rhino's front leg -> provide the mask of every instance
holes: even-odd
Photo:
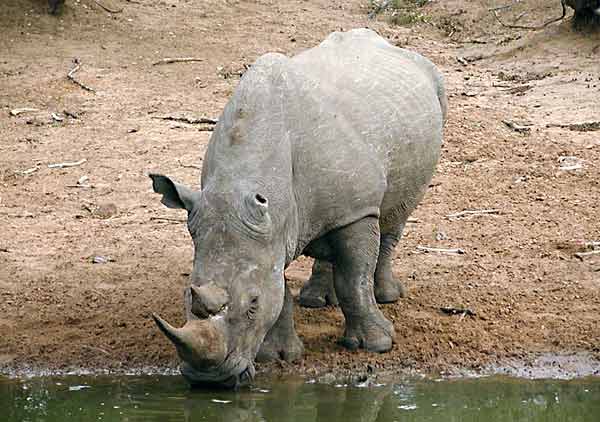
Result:
[[[339,343],[351,349],[361,348],[376,352],[384,352],[391,349],[394,335],[394,328],[392,323],[386,319],[377,306],[374,295],[374,276],[379,253],[380,236],[378,219],[373,217],[366,217],[331,234],[329,239],[334,253],[334,281],[336,293],[346,321],[345,334]]]
[[[260,348],[256,358],[257,361],[262,362],[270,361],[280,359],[290,362],[297,360],[302,356],[304,348],[302,342],[297,335],[294,324],[293,315],[293,297],[287,285],[286,284],[284,303],[282,310],[278,319],[267,334]]]
[[[338,300],[334,289],[333,276],[333,267],[331,263],[317,259],[315,259],[312,269],[311,277],[304,285],[301,290],[299,297],[299,305],[311,308],[319,308],[329,305],[338,306]]]

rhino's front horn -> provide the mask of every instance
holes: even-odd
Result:
[[[220,364],[225,358],[227,353],[226,348],[226,342],[223,333],[209,321],[193,320],[188,321],[182,328],[175,328],[156,314],[152,314],[153,319],[159,328],[175,346],[181,359],[197,368],[210,367]]]

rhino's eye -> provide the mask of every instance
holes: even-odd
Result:
[[[250,304],[247,312],[247,316],[249,320],[254,320],[256,313],[258,310],[258,296],[255,296],[251,299]]]

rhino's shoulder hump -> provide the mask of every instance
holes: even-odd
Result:
[[[279,53],[267,53],[258,58],[244,75],[243,79],[248,80],[252,80],[252,83],[259,83],[261,82],[272,83],[278,79],[285,70],[289,61],[288,57]]]

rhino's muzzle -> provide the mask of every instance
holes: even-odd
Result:
[[[227,342],[223,331],[221,327],[217,327],[213,321],[207,320],[190,320],[181,328],[175,328],[157,315],[153,314],[153,318],[159,328],[175,346],[181,359],[193,368],[197,369],[212,368],[221,366],[227,357]]]
[[[182,374],[193,387],[207,387],[212,388],[217,387],[229,389],[236,389],[240,387],[245,386],[251,383],[255,374],[255,368],[251,361],[244,359],[240,359],[235,363],[225,362],[220,366],[208,369],[208,371],[199,371],[185,362],[182,363],[180,369]]]

